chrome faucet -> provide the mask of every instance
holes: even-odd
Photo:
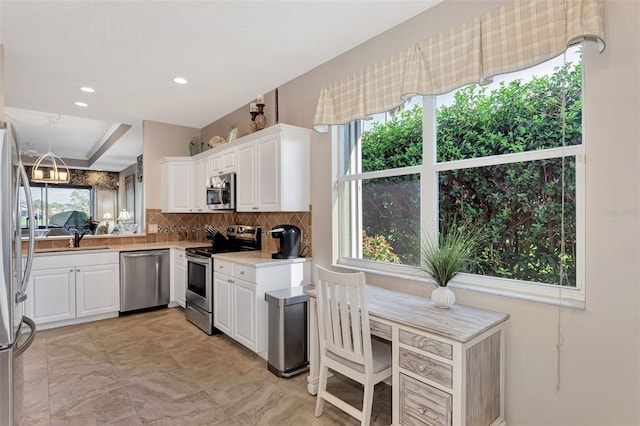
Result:
[[[83,230],[82,234],[76,231],[76,232],[74,235],[74,247],[77,248],[80,246],[80,241],[84,236],[86,231]]]

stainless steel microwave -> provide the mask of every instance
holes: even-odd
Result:
[[[208,209],[213,210],[235,210],[236,195],[235,190],[236,174],[234,173],[215,175],[209,179],[209,184],[206,189],[206,200]]]

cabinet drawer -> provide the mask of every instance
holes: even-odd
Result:
[[[214,260],[214,264],[213,268],[215,273],[216,272],[223,273],[230,276],[232,275],[233,265],[232,263],[225,260],[215,259]]]
[[[233,271],[233,276],[248,282],[255,283],[256,281],[256,273],[255,268],[244,265],[238,264],[234,264]]]
[[[403,343],[424,351],[449,359],[453,359],[452,352],[452,345],[431,339],[427,337],[404,330],[400,330],[399,335],[399,341]]]
[[[404,348],[400,348],[399,355],[399,366],[406,370],[433,381],[448,387],[452,387],[452,366],[430,358],[426,356],[410,351]]]
[[[452,396],[449,394],[426,384],[420,382],[404,374],[400,374],[400,423],[403,425],[415,425],[448,426],[452,424]]]
[[[370,319],[370,329],[372,334],[386,340],[391,341],[392,339],[391,335],[392,331],[391,330],[391,326],[372,319]]]

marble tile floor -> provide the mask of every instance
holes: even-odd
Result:
[[[208,336],[186,321],[181,308],[170,308],[39,332],[33,344],[25,354],[24,425],[178,425],[358,425],[358,421],[327,403],[321,418],[314,417],[315,397],[308,394],[306,387],[306,373],[287,379],[278,378],[267,370],[266,361],[226,336],[222,335]],[[371,425],[391,424],[391,394],[389,385],[381,384],[376,387]],[[334,392],[357,406],[362,397],[361,385],[343,377],[335,376],[329,379],[329,386]]]

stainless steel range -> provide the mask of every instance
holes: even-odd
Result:
[[[211,241],[211,245],[186,249],[187,267],[187,281],[185,314],[187,319],[208,334],[214,334],[219,332],[213,325],[213,254],[257,250],[261,250],[261,227],[238,225],[230,225],[226,231],[226,236],[211,227],[207,227],[206,237]]]

